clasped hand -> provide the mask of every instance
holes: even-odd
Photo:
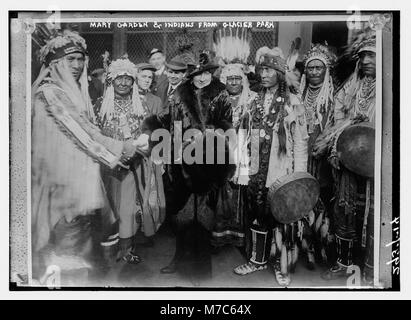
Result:
[[[122,155],[117,165],[121,167],[129,170],[129,166],[125,164],[130,161],[137,153],[141,154],[146,157],[148,150],[149,152],[149,136],[146,134],[142,134],[137,138],[139,139],[133,140],[132,139],[124,141]]]

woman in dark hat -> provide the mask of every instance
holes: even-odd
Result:
[[[215,77],[213,77],[213,73],[219,66],[212,63],[206,54],[200,54],[200,61],[188,75],[188,81],[181,85],[179,91],[180,101],[179,107],[175,111],[181,113],[176,115],[176,119],[188,120],[187,122],[187,127],[196,127],[200,128],[201,124],[205,125],[205,119],[201,119],[210,109],[211,101],[226,87]],[[182,116],[181,111],[187,111]],[[197,113],[201,110],[201,114]]]
[[[232,168],[227,165],[207,165],[197,164],[187,165],[184,158],[181,165],[172,163],[169,174],[174,194],[170,195],[174,202],[166,208],[172,220],[176,237],[176,249],[174,257],[169,265],[161,269],[161,273],[173,273],[179,270],[189,273],[198,272],[209,275],[211,274],[211,262],[209,240],[210,232],[213,226],[214,208],[211,189],[218,189],[230,174]],[[221,128],[225,130],[231,127],[231,121],[229,117],[231,105],[228,101],[215,99],[225,87],[219,80],[213,77],[212,73],[219,67],[211,63],[206,54],[200,54],[200,62],[190,73],[187,80],[179,86],[175,95],[170,103],[171,117],[171,132],[173,136],[177,132],[176,121],[180,121],[182,125],[182,136],[189,129],[197,129],[204,135],[205,130],[211,128],[216,129]],[[193,227],[194,212],[198,212],[198,216],[201,226]],[[202,271],[196,270],[194,266],[199,266],[198,261],[201,261]],[[194,250],[192,246],[193,242],[199,244]],[[190,262],[186,261],[187,255],[192,258]],[[193,143],[183,141],[183,146]],[[189,252],[194,252],[195,257],[190,256]],[[193,266],[192,261],[196,261]],[[196,232],[192,232],[195,228]]]

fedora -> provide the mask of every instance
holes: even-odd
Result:
[[[177,71],[183,71],[187,70],[188,66],[187,65],[180,57],[181,56],[176,56],[168,63],[166,63],[166,67],[172,70]]]

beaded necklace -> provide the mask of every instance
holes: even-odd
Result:
[[[129,112],[132,105],[132,100],[131,98],[125,99],[119,99],[115,98],[114,101],[114,108],[116,112],[126,114]]]
[[[251,192],[255,194],[257,204],[260,206],[264,206],[267,190],[265,187],[268,171],[270,156],[272,136],[274,132],[278,132],[281,121],[288,114],[284,109],[286,89],[285,88],[285,83],[280,83],[272,98],[268,99],[272,101],[266,101],[265,96],[268,92],[260,92],[255,99],[255,109],[254,114],[252,117],[252,128],[260,130],[260,153],[259,168],[256,174],[250,177],[249,185]],[[270,102],[267,113],[265,107]]]
[[[144,115],[140,117],[136,115],[131,112],[133,106],[131,97],[126,99],[122,99],[114,98],[114,104],[115,116],[109,121],[105,120],[104,128],[105,134],[115,139],[126,140],[124,139],[135,138],[138,133],[139,128],[141,119],[140,118],[144,118]]]
[[[278,88],[272,96],[272,98],[265,99],[267,92],[258,94],[255,100],[256,104],[256,109],[255,114],[253,118],[254,119],[253,128],[260,129],[260,138],[264,138],[266,140],[271,140],[273,131],[278,133],[280,122],[287,116],[287,112],[285,111],[283,107],[285,103],[285,85],[281,83]]]
[[[365,77],[361,83],[360,88],[358,91],[357,96],[358,106],[359,112],[363,113],[361,114],[366,114],[369,108],[370,104],[370,100],[372,100],[375,96],[375,87],[376,83],[375,78],[369,77]]]
[[[315,87],[308,85],[306,89],[304,99],[305,113],[306,119],[308,126],[308,132],[309,134],[314,132],[315,125],[318,123],[317,112],[317,99],[319,94],[321,90],[321,85],[317,87]]]
[[[231,105],[232,115],[232,119],[233,127],[237,129],[239,127],[240,123],[240,119],[242,114],[243,106],[238,104],[240,94],[236,95],[229,95],[228,93],[228,98]]]

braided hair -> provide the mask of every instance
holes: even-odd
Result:
[[[279,145],[278,154],[286,154],[287,149],[286,148],[286,133],[284,125],[284,117],[286,116],[284,106],[286,102],[287,93],[290,91],[287,89],[287,85],[284,74],[278,71],[276,71],[277,74],[278,88],[275,100],[275,111],[277,115],[277,121],[279,125],[277,134],[278,134]]]

